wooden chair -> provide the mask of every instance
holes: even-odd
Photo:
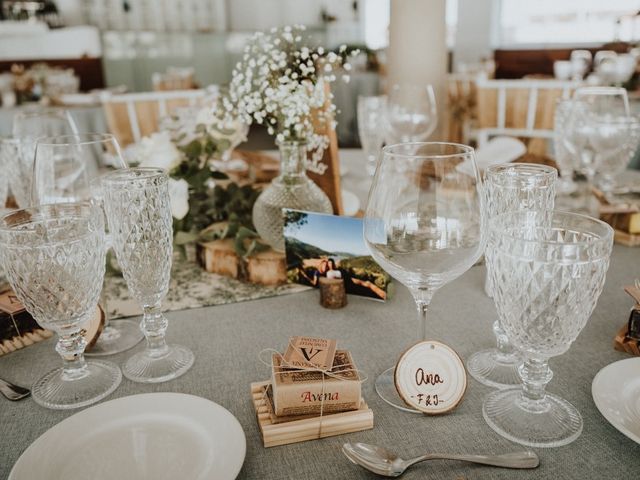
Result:
[[[546,154],[548,141],[554,138],[554,116],[556,103],[559,98],[569,98],[573,92],[580,84],[576,82],[549,80],[478,80],[477,85],[477,124],[472,134],[479,146],[484,145],[491,136],[504,135],[518,137],[527,143],[528,152],[541,155]]]
[[[209,92],[201,88],[200,90],[189,90],[137,93],[114,95],[107,94],[101,99],[109,131],[115,135],[121,146],[125,146],[129,144],[139,142],[141,138],[157,131],[161,119],[171,114],[178,108],[198,105]]]
[[[458,143],[468,144],[471,129],[477,118],[477,88],[476,83],[478,79],[478,74],[460,73],[456,73],[447,75],[447,101],[448,107],[446,121],[446,136],[448,141]]]

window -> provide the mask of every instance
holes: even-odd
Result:
[[[503,46],[518,44],[565,43],[602,43],[617,40],[633,41],[640,40],[640,18],[634,15],[640,10],[640,0],[502,0],[500,4],[499,27],[499,43]]]

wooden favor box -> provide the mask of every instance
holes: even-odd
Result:
[[[237,255],[234,248],[234,239],[222,239],[198,244],[196,250],[196,256],[200,265],[208,272],[226,276],[256,284],[271,286],[283,284],[287,282],[286,271],[286,258],[284,254],[271,249],[256,254],[245,259]]]

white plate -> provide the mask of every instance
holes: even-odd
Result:
[[[45,432],[18,459],[9,476],[9,480],[25,480],[29,479],[72,480],[88,479],[97,480],[116,479],[121,480],[202,479],[233,480],[241,469],[246,451],[246,442],[243,430],[234,416],[218,404],[196,396],[174,393],[150,393],[126,397],[102,403],[71,416]]]
[[[592,384],[592,395],[597,408],[606,419],[617,429],[631,439],[640,444],[640,358],[631,358],[610,364],[602,369],[595,377]]]
[[[352,216],[356,215],[359,210],[360,206],[360,201],[356,194],[348,190],[342,189],[342,198],[344,214],[346,216]]]

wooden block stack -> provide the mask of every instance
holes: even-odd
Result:
[[[302,418],[288,417],[289,421],[274,424],[267,402],[267,389],[270,385],[269,381],[251,383],[251,392],[254,406],[259,426],[263,439],[263,446],[268,447],[295,443],[365,430],[373,428],[373,412],[362,398],[359,409],[346,412],[309,417],[301,416]]]

